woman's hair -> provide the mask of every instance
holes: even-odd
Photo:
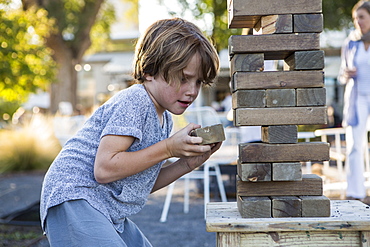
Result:
[[[201,59],[201,66],[200,70],[202,79],[204,83],[209,84],[216,78],[219,68],[219,58],[216,50],[210,42],[202,33],[199,28],[192,23],[179,18],[168,19],[160,20],[151,25],[141,37],[136,46],[134,66],[134,78],[142,84],[145,80],[145,73],[154,76],[162,76],[167,83],[180,83],[183,76],[183,70],[188,64],[193,56],[198,53]]]
[[[370,3],[369,1],[365,1],[361,0],[357,2],[352,9],[352,14],[353,16],[354,12],[358,10],[358,9],[362,9],[366,10],[370,15]]]

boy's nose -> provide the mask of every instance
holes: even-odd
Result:
[[[197,96],[199,90],[197,86],[197,83],[195,82],[191,82],[188,87],[187,94],[193,96]]]

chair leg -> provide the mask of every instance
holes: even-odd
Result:
[[[189,211],[189,182],[190,180],[188,176],[185,176],[184,179],[185,180],[184,183],[184,213],[188,213]]]
[[[216,176],[217,180],[220,193],[222,201],[223,202],[227,202],[227,199],[224,186],[223,184],[222,177],[219,166],[218,164],[215,164],[214,167],[216,174]]]
[[[204,218],[206,218],[206,206],[210,200],[210,190],[209,183],[210,185],[209,176],[209,168],[210,166],[208,162],[207,161],[204,165]]]
[[[166,222],[169,209],[173,192],[176,180],[175,182],[171,183],[168,187],[165,201],[162,212],[160,220],[160,222]]]

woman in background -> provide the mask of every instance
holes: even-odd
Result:
[[[365,201],[366,195],[364,172],[364,143],[367,131],[367,120],[370,113],[370,20],[370,2],[366,1],[359,1],[353,8],[352,13],[355,29],[347,38],[342,48],[341,60],[341,67],[338,79],[342,84],[346,84],[344,99],[343,120],[342,124],[346,129],[346,145],[347,149],[346,160],[347,184],[348,184],[346,193],[347,199],[355,199]]]

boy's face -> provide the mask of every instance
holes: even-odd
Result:
[[[182,114],[187,108],[196,98],[199,92],[202,85],[202,81],[199,77],[200,73],[199,69],[201,68],[200,59],[199,55],[195,54],[192,58],[187,66],[183,71],[184,77],[180,83],[180,88],[177,83],[171,83],[170,85],[160,76],[155,77],[151,76],[147,76],[146,80],[147,80],[144,84],[157,109],[157,113],[161,116],[164,111],[167,110],[176,115]]]

